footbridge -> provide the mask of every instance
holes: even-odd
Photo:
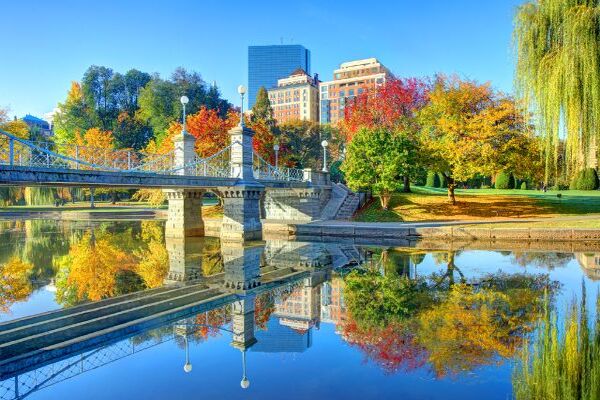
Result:
[[[223,242],[221,249],[223,272],[210,276],[201,276],[199,257],[189,257],[188,251],[202,251],[192,237],[183,241],[176,239],[168,239],[169,271],[163,287],[125,295],[0,323],[0,399],[21,399],[43,388],[154,346],[167,340],[191,338],[200,328],[206,328],[196,316],[228,305],[227,321],[231,323],[232,346],[244,352],[255,343],[255,300],[261,293],[288,290],[291,286],[324,281],[323,275],[350,262],[347,249],[342,251],[337,244],[272,241],[252,246],[239,246]],[[165,332],[149,344],[135,339],[158,329]],[[355,248],[351,258],[360,257]]]
[[[332,218],[350,193],[338,196],[340,189],[331,183],[327,172],[273,166],[253,150],[253,131],[241,123],[229,131],[230,144],[209,157],[203,158],[197,156],[195,151],[196,139],[184,130],[175,138],[173,151],[163,154],[154,154],[129,150],[111,150],[81,146],[38,143],[22,139],[0,130],[0,186],[40,186],[147,188],[162,189],[166,194],[169,204],[166,235],[178,237],[205,235],[201,216],[202,198],[207,190],[221,197],[224,215],[220,238],[226,240],[254,240],[263,238],[261,219],[288,220],[303,222]]]

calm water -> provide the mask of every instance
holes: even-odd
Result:
[[[388,395],[408,399],[512,399],[511,375],[514,359],[542,311],[544,291],[552,293],[554,307],[563,311],[585,283],[591,301],[599,289],[595,276],[600,254],[582,253],[471,251],[425,251],[414,248],[357,247],[345,244],[268,241],[246,248],[222,244],[216,239],[165,240],[160,222],[66,223],[40,220],[0,223],[0,263],[4,282],[0,286],[0,323],[102,299],[193,282],[206,282],[206,288],[223,288],[226,282],[254,277],[259,270],[261,285],[250,295],[231,296],[196,307],[137,330],[107,337],[103,342],[42,363],[31,363],[0,381],[0,399],[29,398],[33,399],[180,398],[244,398],[261,399],[348,398],[378,399]]]

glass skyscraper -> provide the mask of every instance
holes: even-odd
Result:
[[[262,85],[267,89],[271,88],[277,85],[277,80],[283,78],[287,77],[296,69],[301,68],[309,74],[311,74],[310,51],[301,45],[270,45],[266,46],[248,46],[248,107],[251,108],[254,104],[259,89]]]

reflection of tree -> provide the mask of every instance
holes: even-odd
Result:
[[[31,264],[21,261],[18,257],[13,257],[4,264],[0,265],[0,312],[8,312],[12,304],[16,302],[25,300],[32,293],[32,286],[30,282],[30,278],[33,268]]]
[[[535,252],[515,252],[511,254],[514,263],[523,267],[533,265],[533,266],[546,268],[551,270],[557,268],[561,268],[565,266],[574,258],[574,255],[569,253],[555,253],[547,252],[549,253]]]
[[[420,280],[412,280],[405,276],[397,276],[389,274],[382,275],[373,269],[366,271],[352,271],[345,279],[345,301],[349,312],[359,324],[385,326],[392,320],[402,319],[410,316],[420,307],[424,306],[429,300],[424,283]]]
[[[136,255],[140,261],[135,270],[143,280],[146,287],[153,288],[161,286],[167,274],[169,267],[169,256],[164,241],[164,232],[161,225],[153,221],[143,221],[141,224],[141,237],[144,244],[141,250],[136,251]]]
[[[221,330],[219,329],[231,322],[231,307],[228,305],[196,315],[195,319],[196,327],[194,327],[194,332],[193,336],[196,342],[203,341],[211,337],[215,337],[221,335]]]
[[[130,275],[135,264],[135,260],[131,253],[122,250],[116,245],[118,238],[113,235],[88,233],[83,236],[80,242],[72,245],[69,251],[69,260],[62,265],[69,269],[66,278],[57,281],[57,288],[59,292],[66,293],[74,293],[76,301],[89,300],[93,301],[131,291],[127,285],[138,284]],[[58,298],[68,299],[72,297],[66,296],[59,293]]]
[[[220,241],[216,238],[210,238],[206,237],[203,241],[202,254],[202,258],[201,263],[203,276],[210,276],[224,271],[224,266],[222,257]]]
[[[266,330],[268,321],[275,310],[275,294],[273,291],[269,291],[260,294],[256,296],[255,303],[255,312],[254,316],[255,326],[259,329]]]
[[[436,282],[435,285],[440,287],[446,285],[450,288],[455,282],[455,273],[457,273],[459,277],[459,281],[464,284],[465,278],[461,270],[456,266],[455,262],[455,258],[457,253],[453,251],[442,253],[434,253],[433,257],[436,264],[446,264],[446,271],[442,273],[432,275],[433,280]]]
[[[443,275],[443,280],[436,274],[426,278],[411,280],[404,276],[384,275],[372,269],[360,272],[354,271],[345,277],[345,298],[349,315],[342,329],[347,340],[357,346],[371,359],[390,372],[417,367],[426,359],[437,376],[456,374],[512,355],[522,343],[524,335],[531,331],[533,324],[541,314],[545,291],[553,292],[557,286],[545,275],[510,275],[501,273],[485,276],[472,284],[454,282],[453,272]],[[450,253],[439,259],[447,263],[449,272],[454,270],[454,254]]]
[[[365,355],[370,360],[376,363],[388,373],[392,373],[400,371],[409,371],[423,366],[427,360],[427,354],[422,346],[416,343],[414,331],[411,328],[411,323],[390,322],[386,327],[374,326],[366,327],[358,325],[355,320],[350,319],[344,323],[342,335],[346,341],[358,347]]]

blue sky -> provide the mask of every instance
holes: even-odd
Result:
[[[157,72],[166,78],[178,65],[199,72],[208,83],[215,80],[226,98],[238,104],[236,86],[247,81],[247,45],[289,43],[302,44],[311,50],[313,72],[318,72],[323,80],[331,79],[333,70],[342,62],[360,58],[377,57],[398,76],[427,76],[438,72],[455,73],[481,81],[491,81],[494,86],[506,92],[512,91],[514,69],[511,42],[513,14],[522,0],[432,0],[428,2],[403,0],[363,1],[350,0],[342,1],[224,1],[202,0],[152,1],[19,0],[3,2],[0,8],[4,16],[0,25],[3,58],[0,62],[0,106],[8,106],[17,117],[29,113],[40,115],[51,110],[64,99],[71,80],[80,80],[85,70],[92,64],[108,66],[121,73],[133,67],[146,72]]]

